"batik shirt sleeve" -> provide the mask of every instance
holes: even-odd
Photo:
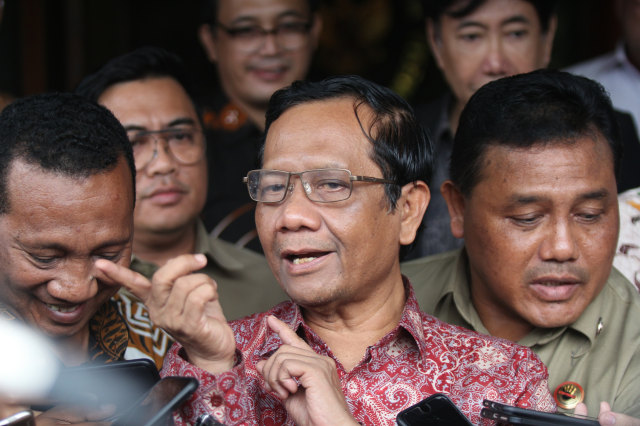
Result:
[[[212,374],[189,363],[183,348],[177,343],[171,348],[165,360],[160,376],[184,376],[196,378],[200,384],[195,393],[173,416],[177,425],[193,425],[200,416],[207,414],[214,416],[219,422],[227,426],[238,425],[277,425],[292,424],[284,407],[277,396],[267,391],[262,378],[255,366],[256,362],[265,359],[279,347],[282,342],[269,330],[266,319],[269,314],[273,314],[288,323],[299,314],[292,303],[286,302],[265,313],[230,322],[236,339],[236,363],[230,371],[219,374]]]
[[[614,266],[640,291],[640,188],[635,188],[619,195],[620,229],[617,252],[614,258]]]

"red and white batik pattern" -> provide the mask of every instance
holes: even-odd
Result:
[[[365,425],[395,425],[396,413],[437,392],[447,393],[473,424],[493,424],[487,420],[479,418],[484,398],[522,407],[551,412],[556,408],[547,386],[547,370],[543,363],[529,349],[505,340],[483,335],[445,323],[420,311],[410,285],[406,284],[408,299],[399,326],[368,349],[363,360],[349,373],[336,361],[343,392],[352,414],[357,421]],[[324,342],[305,324],[298,307],[291,302],[285,302],[264,313],[231,322],[236,337],[239,361],[231,371],[213,375],[190,364],[183,358],[180,345],[174,344],[165,361],[162,376],[178,375],[195,377],[201,382],[198,390],[176,415],[177,424],[193,424],[200,414],[209,413],[226,425],[294,425],[277,396],[267,391],[262,378],[255,368],[256,362],[266,358],[282,344],[279,337],[268,328],[266,317],[272,314],[287,323],[302,336],[317,353],[335,358]]]
[[[640,292],[640,188],[636,188],[627,191],[619,195],[620,229],[618,244],[618,248],[614,258],[614,265]]]

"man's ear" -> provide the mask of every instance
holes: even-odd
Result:
[[[402,219],[399,239],[400,245],[407,245],[412,243],[415,239],[418,228],[419,227],[430,200],[430,190],[424,181],[417,181],[406,184],[402,189],[402,194],[398,201],[398,209],[402,215]]]
[[[316,50],[319,44],[320,37],[322,32],[323,22],[321,15],[318,13],[314,13],[312,20],[312,26],[310,30],[310,34],[313,50]]]
[[[217,54],[216,43],[215,38],[213,34],[211,25],[207,24],[202,24],[198,29],[198,37],[207,57],[209,61],[213,63],[217,62]]]
[[[557,27],[557,16],[554,14],[550,19],[548,28],[546,33],[542,34],[543,39],[543,60],[544,62],[542,66],[544,69],[548,66],[550,61],[552,52],[553,44]]]
[[[439,68],[442,69],[443,65],[441,54],[441,36],[437,27],[436,29],[437,24],[431,19],[427,19],[425,24],[425,28],[426,36],[430,49]]]
[[[464,238],[464,220],[465,200],[463,195],[451,180],[446,180],[441,186],[440,190],[447,204],[450,220],[450,226],[453,236],[457,238]]]

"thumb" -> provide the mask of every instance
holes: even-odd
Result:
[[[610,406],[607,402],[603,401],[600,404],[600,412],[598,418],[601,425],[613,425],[617,423],[617,419],[615,414],[611,410]],[[623,420],[623,425],[625,424]]]
[[[101,274],[100,278],[104,281],[121,285],[125,287],[144,302],[145,302],[151,290],[151,282],[146,278],[140,274],[132,270],[105,259],[99,259],[94,262],[95,267]]]
[[[307,343],[303,340],[285,323],[274,316],[270,314],[267,318],[267,322],[272,331],[278,334],[284,344],[285,344],[302,349],[312,350]]]
[[[578,403],[580,404],[577,404],[574,410],[574,414],[582,416],[587,416],[588,414],[588,412],[586,404],[582,403]]]

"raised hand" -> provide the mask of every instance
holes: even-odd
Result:
[[[318,355],[292,330],[283,322],[270,315],[267,320],[270,328],[279,335],[284,344],[266,361],[260,361],[256,367],[264,378],[268,387],[276,393],[283,401],[287,411],[298,425],[339,425],[359,424],[352,418],[342,392],[334,361],[329,357]]]
[[[233,367],[235,350],[235,339],[233,333],[226,320],[219,302],[216,282],[205,274],[195,272],[206,265],[206,258],[203,254],[189,255],[179,256],[170,260],[156,272],[150,280],[136,272],[104,259],[97,260],[94,265],[105,276],[101,278],[105,281],[123,285],[143,301],[149,311],[150,317],[154,324],[164,329],[183,345],[190,362],[214,374],[229,370]]]

